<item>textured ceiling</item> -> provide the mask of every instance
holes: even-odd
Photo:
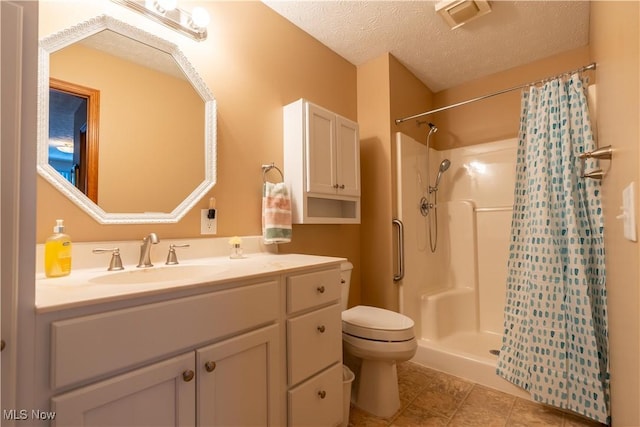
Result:
[[[589,36],[589,2],[580,0],[564,1],[491,1],[492,12],[453,30],[435,12],[435,1],[285,1],[263,0],[265,4],[356,66],[363,64],[387,52],[391,53],[434,92],[455,86],[459,84],[569,50],[587,45]]]

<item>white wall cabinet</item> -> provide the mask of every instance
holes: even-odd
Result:
[[[284,123],[284,145],[285,179],[291,190],[293,206],[293,223],[360,223],[360,150],[358,124],[323,108],[301,99],[284,107],[283,111]]]

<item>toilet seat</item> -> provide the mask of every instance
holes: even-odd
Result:
[[[412,319],[404,315],[389,310],[368,306],[357,306],[342,312],[342,331],[346,334],[363,339],[387,342],[399,342],[411,340],[415,338],[413,327],[414,323]]]

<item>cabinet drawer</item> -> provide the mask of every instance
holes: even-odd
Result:
[[[327,370],[292,389],[288,393],[288,408],[289,413],[288,426],[334,426],[342,422],[342,400],[343,396],[342,383],[342,365],[338,363]]]
[[[334,269],[321,271],[310,273],[289,276],[287,279],[287,309],[288,313],[292,313],[324,304],[340,299],[341,293],[340,271],[337,267]]]
[[[270,281],[262,283],[169,301],[151,304],[56,322],[52,322],[51,353],[51,379],[53,388],[59,388],[125,368],[187,348],[275,321],[278,316],[278,281]]]
[[[294,385],[334,363],[342,360],[341,308],[337,303],[326,308],[303,315],[287,321],[288,359],[288,377],[290,385]]]

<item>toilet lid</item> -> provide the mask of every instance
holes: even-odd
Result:
[[[414,338],[414,333],[413,328],[414,324],[413,320],[406,316],[389,310],[368,306],[357,306],[342,312],[342,318],[343,332],[353,336],[368,339],[384,341],[405,341]]]

